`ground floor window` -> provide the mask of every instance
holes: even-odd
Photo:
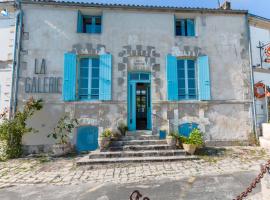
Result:
[[[99,58],[82,58],[80,59],[79,68],[79,99],[84,100],[84,99],[91,100],[98,100],[99,98]]]
[[[196,85],[196,75],[195,62],[194,60],[186,59],[178,59],[177,62],[177,69],[178,89],[178,98],[179,100],[190,99],[195,99],[197,98]]]

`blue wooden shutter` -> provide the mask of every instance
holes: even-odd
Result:
[[[168,100],[172,100],[170,101],[177,100],[178,98],[178,92],[177,75],[177,61],[176,57],[171,55],[167,55],[166,63],[167,81],[167,92]]]
[[[112,58],[111,54],[105,54],[100,56],[100,60],[99,83],[99,100],[111,100],[111,96],[112,78]]]
[[[78,33],[82,33],[83,31],[83,17],[80,11],[78,11],[77,24],[77,31]]]
[[[192,19],[187,19],[187,36],[195,36],[195,27],[194,20]]]
[[[202,57],[198,57],[198,78],[199,100],[210,100],[211,98],[210,78],[210,72],[209,65],[208,56],[200,56]]]
[[[63,87],[62,96],[64,101],[75,101],[76,99],[76,58],[76,54],[72,53],[66,53],[64,56],[64,76]]]

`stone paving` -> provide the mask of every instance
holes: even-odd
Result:
[[[171,162],[134,163],[111,164],[101,165],[76,166],[76,159],[80,159],[77,157],[53,158],[43,156],[38,158],[24,158],[11,160],[4,162],[0,162],[0,188],[9,187],[16,185],[49,184],[59,185],[76,184],[88,182],[99,183],[111,182],[118,183],[133,183],[148,180],[154,180],[166,178],[177,180],[182,178],[207,175],[218,175],[231,173],[235,172],[255,170],[259,173],[260,165],[265,164],[268,159],[270,159],[270,153],[259,147],[227,147],[225,148],[220,148],[208,149],[205,151],[199,153],[200,160]]]

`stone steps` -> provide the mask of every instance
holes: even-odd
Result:
[[[172,150],[162,150],[158,151],[154,150],[146,151],[124,151],[106,152],[99,152],[101,151],[91,152],[89,155],[89,159],[105,158],[109,158],[132,157],[147,157],[166,156],[175,156],[184,155],[186,154],[184,150],[179,150],[176,149]]]
[[[111,146],[115,147],[119,146],[130,145],[149,145],[162,144],[166,144],[166,140],[126,140],[122,141],[122,140],[120,141],[113,141],[111,144]]]
[[[179,156],[168,156],[150,157],[129,157],[111,158],[105,158],[89,159],[89,156],[86,156],[77,161],[77,165],[82,165],[99,164],[118,163],[126,163],[145,162],[159,162],[172,161],[187,160],[191,160],[198,159],[198,157],[194,156],[186,156],[183,155]]]
[[[159,140],[159,136],[153,135],[131,135],[129,136],[125,136],[121,138],[121,141],[125,141],[136,140]]]
[[[188,156],[184,151],[171,146],[167,145],[166,140],[159,140],[159,136],[149,134],[149,130],[147,133],[141,131],[137,133],[132,132],[128,132],[125,136],[120,139],[120,141],[113,141],[108,149],[101,151],[95,151],[90,153],[86,156],[78,160],[77,165],[96,164],[114,163],[133,162],[156,162],[173,161],[186,160],[197,159],[197,156]]]
[[[166,144],[155,144],[153,145],[131,145],[117,146],[113,146],[109,147],[106,151],[138,151],[155,150],[172,150],[176,148],[170,146]]]

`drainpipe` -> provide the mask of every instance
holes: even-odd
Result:
[[[10,103],[10,113],[9,118],[13,117],[16,111],[17,101],[18,82],[19,76],[20,55],[21,41],[22,23],[22,14],[20,2],[15,2],[18,4],[19,8],[19,10],[17,14],[16,15],[16,29],[14,42],[13,57],[12,76],[11,98]],[[15,71],[16,69],[16,73],[15,75]],[[20,26],[19,28],[17,27]],[[18,35],[19,33],[19,37]]]
[[[250,28],[248,18],[249,14],[247,13],[245,17],[246,17],[246,23],[248,36],[249,46],[249,56],[250,68],[251,76],[250,74],[251,85],[252,105],[253,125],[253,130],[255,133],[256,138],[258,139],[259,137],[257,130],[257,123],[256,112],[256,108],[254,92],[254,73],[252,63],[253,63],[252,52],[252,46],[251,41]]]

